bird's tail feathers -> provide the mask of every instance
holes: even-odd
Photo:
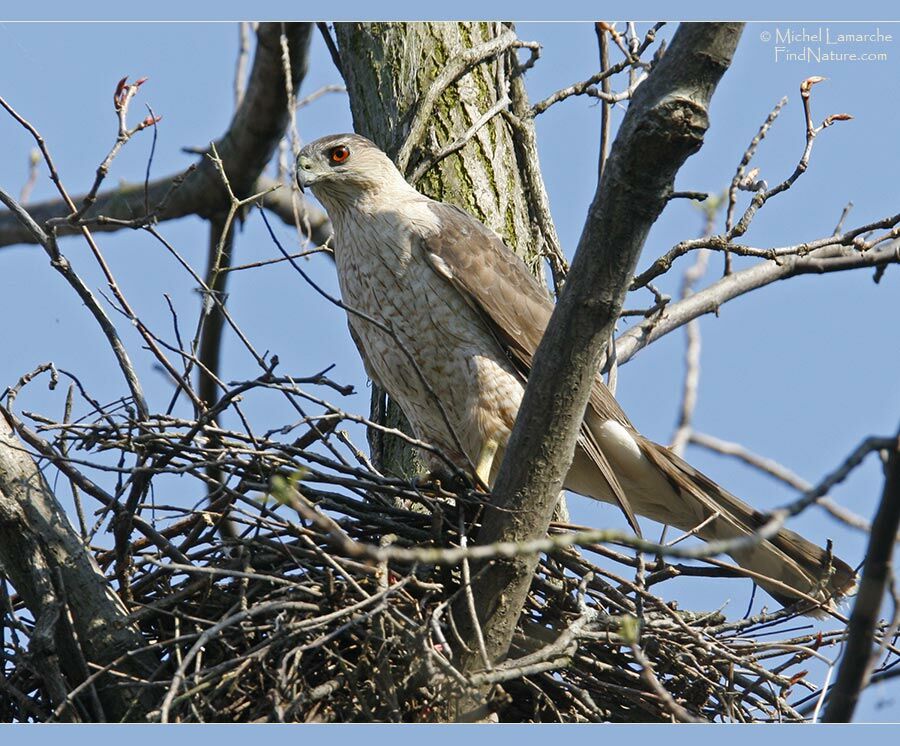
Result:
[[[584,422],[592,437],[581,443],[566,479],[566,488],[598,500],[622,504],[610,482],[615,482],[635,514],[695,535],[706,541],[729,540],[751,537],[766,524],[766,517],[727,491],[668,449],[641,436],[625,421],[605,417],[590,407]],[[804,613],[816,616],[826,614],[835,601],[852,592],[856,582],[855,572],[843,561],[789,529],[783,528],[771,537],[729,548],[729,553],[741,568],[779,602],[786,605],[805,600],[810,606]],[[617,478],[610,480],[606,475],[611,470]],[[604,459],[597,459],[597,449]],[[597,448],[587,448],[592,442]]]
[[[736,562],[765,590],[783,605],[789,605],[798,601],[809,601],[811,609],[805,613],[815,616],[824,615],[838,600],[852,592],[856,585],[856,574],[852,568],[828,550],[816,545],[789,529],[781,528],[774,536],[729,552]],[[708,519],[711,519],[695,533],[706,541],[727,540],[747,536],[761,529],[767,521],[765,517],[669,450],[638,435],[637,439],[641,451],[663,476],[683,501],[693,504],[693,510],[672,511],[666,522],[688,532]],[[672,516],[681,517],[690,515],[702,518],[691,526],[670,520]],[[824,610],[814,602],[824,605]]]

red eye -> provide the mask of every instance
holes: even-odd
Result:
[[[335,164],[340,164],[346,161],[350,155],[349,149],[345,146],[336,146],[330,152],[330,161]]]

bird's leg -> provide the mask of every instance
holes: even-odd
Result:
[[[479,454],[476,469],[476,476],[485,487],[489,487],[491,481],[489,481],[494,459],[498,449],[498,442],[493,439],[487,439],[483,445]]]

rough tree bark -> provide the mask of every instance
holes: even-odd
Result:
[[[515,37],[510,27],[494,22],[462,23],[439,22],[433,23],[340,23],[335,25],[343,75],[347,86],[355,131],[368,137],[395,159],[400,155],[400,166],[408,178],[429,154],[439,152],[469,130],[487,112],[508,96],[513,110],[528,106],[521,77],[515,74],[515,57],[510,46]],[[427,170],[415,186],[429,197],[461,206],[499,234],[534,270],[543,282],[542,261],[544,247],[558,247],[555,229],[542,213],[545,200],[543,185],[526,179],[526,162],[535,171],[538,167],[531,120],[523,120],[518,130],[500,114],[478,129],[464,147]],[[373,432],[370,441],[376,466],[409,476],[423,473],[414,451],[401,441]],[[373,386],[373,419],[409,431],[400,409]],[[455,79],[446,71],[455,69],[461,74]]]
[[[524,398],[494,489],[494,507],[486,514],[479,542],[524,541],[545,536],[557,495],[572,459],[577,435],[598,366],[629,285],[646,236],[668,200],[678,169],[702,144],[708,121],[708,106],[713,91],[730,64],[743,24],[681,24],[667,52],[633,97],[614,144],[590,208],[568,280],[535,358]],[[494,662],[506,654],[533,575],[537,556],[521,556],[511,559],[501,559],[475,573],[472,590],[488,656]],[[471,651],[477,650],[474,631],[465,613],[455,615],[465,629],[463,638]],[[464,665],[468,671],[481,666],[479,655],[466,653]]]
[[[0,413],[0,568],[20,595],[36,622],[30,645],[37,669],[43,676],[57,708],[64,703],[66,695],[93,672],[89,665],[104,666],[129,653],[115,668],[120,671],[145,680],[159,663],[152,652],[138,652],[146,643],[136,628],[127,620],[128,611],[109,586],[90,553],[70,523],[39,469],[4,417]],[[99,675],[94,685],[102,712],[89,712],[88,719],[122,720],[130,712],[132,718],[141,716],[156,698],[148,688],[129,686],[113,675]],[[86,694],[79,698],[84,707],[91,708]],[[73,719],[71,710],[62,713],[63,719]]]

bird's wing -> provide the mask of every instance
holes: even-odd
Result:
[[[438,218],[439,230],[423,237],[422,249],[428,262],[437,273],[451,283],[483,320],[515,367],[527,378],[534,355],[555,306],[547,292],[529,271],[523,260],[507,247],[497,235],[461,209],[445,203],[429,202],[430,206]],[[640,533],[636,520],[614,471],[588,428],[582,426],[581,445],[598,467],[632,526]],[[601,420],[612,419],[631,429],[631,423],[603,382],[597,377],[591,390],[590,405]]]
[[[507,247],[498,236],[461,209],[445,203],[430,203],[439,219],[439,231],[423,239],[426,257],[436,271],[450,282],[489,325],[504,348],[527,369],[552,313],[553,304],[546,291],[531,274],[522,260]]]

